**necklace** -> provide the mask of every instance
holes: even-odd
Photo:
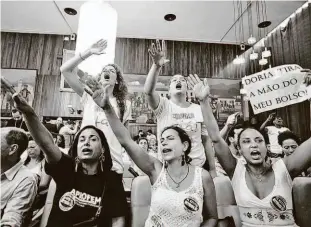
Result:
[[[187,167],[187,173],[183,179],[179,182],[176,182],[170,175],[168,169],[166,169],[166,171],[171,180],[177,185],[176,188],[179,188],[181,183],[186,179],[189,173],[189,165],[187,165],[188,169]]]
[[[246,166],[246,168],[249,174],[253,176],[258,180],[261,182],[262,182],[264,174],[267,172],[267,168],[264,168],[264,169],[261,173],[257,174],[253,173],[249,168],[249,167]]]

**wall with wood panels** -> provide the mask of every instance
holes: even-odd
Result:
[[[71,92],[60,92],[60,67],[62,63],[62,49],[75,50],[75,41],[63,41],[63,36],[59,35],[12,33],[1,32],[1,68],[37,69],[36,92],[34,103],[35,111],[41,116],[83,117],[82,115],[74,114],[70,114],[67,106],[72,105],[75,110],[82,109],[79,96]],[[241,74],[238,69],[231,66],[225,67],[228,63],[232,62],[238,51],[237,46],[233,45],[201,43],[174,41],[167,41],[167,58],[170,59],[170,63],[166,65],[162,71],[162,75],[169,75],[180,74],[187,75],[191,73],[195,73],[202,77],[207,77],[233,79],[238,79]],[[117,38],[116,45],[115,62],[123,69],[124,74],[147,74],[152,62],[148,55],[148,50],[153,40],[143,39],[139,39]]]

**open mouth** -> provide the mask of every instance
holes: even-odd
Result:
[[[105,74],[104,77],[105,80],[109,80],[110,79],[110,75],[109,74]]]
[[[251,151],[251,157],[256,160],[261,158],[261,153],[258,151]]]
[[[171,149],[163,149],[162,152],[164,154],[171,152]]]
[[[91,154],[92,152],[92,150],[88,148],[83,148],[82,151],[82,153],[88,155],[86,154]]]
[[[182,87],[181,83],[177,83],[176,88],[177,89],[181,89]]]

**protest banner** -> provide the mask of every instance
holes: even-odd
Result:
[[[305,74],[300,72],[302,68],[298,65],[293,64],[289,65],[284,65],[268,69],[255,74],[250,75],[242,78],[243,89],[244,88],[249,99],[254,112],[256,114],[279,108],[301,102],[311,98],[311,86],[307,86],[303,83]]]

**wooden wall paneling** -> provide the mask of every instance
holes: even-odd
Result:
[[[43,56],[44,40],[46,35],[40,34],[32,34],[31,37],[31,45],[29,51],[29,55],[28,60],[27,69],[37,69],[39,70],[40,68]]]
[[[38,73],[36,79],[35,92],[34,103],[33,105],[34,109],[37,114],[38,115],[43,116],[42,113],[42,100],[44,89],[44,75],[38,75]]]
[[[31,42],[31,34],[27,34],[27,35],[19,33],[18,33],[15,41],[16,45],[14,46],[13,53],[12,62],[11,67],[14,68],[23,68],[23,69],[27,67],[27,65],[29,54],[29,50]]]
[[[167,40],[166,42],[165,40],[166,58],[171,61],[169,62],[162,68],[161,75],[166,76],[173,76],[174,74],[174,54],[174,41]],[[152,64],[153,63],[151,58],[149,56],[149,67],[148,72]],[[151,41],[150,44],[151,46]]]
[[[138,40],[140,39],[126,39],[124,47],[124,62],[123,69],[124,73],[129,74],[147,74],[149,67],[149,56],[148,54],[149,40],[144,39]]]
[[[196,74],[200,77],[206,77],[205,73],[204,75],[203,72],[203,67],[202,54],[203,56],[202,49],[202,45],[201,43],[197,43],[191,42],[193,43],[189,43],[188,48],[188,56],[189,74]]]
[[[178,74],[185,76],[189,75],[188,51],[188,47],[187,42],[175,41],[174,42],[174,64],[173,75]]]
[[[303,42],[301,43],[303,51],[304,57],[304,61],[303,61],[301,66],[304,68],[311,68],[311,3],[309,3],[309,7],[307,8],[303,8],[301,12],[301,17],[302,29],[303,31],[301,32],[305,35],[301,36],[303,37]]]
[[[11,65],[10,63],[10,68],[17,68],[16,65],[17,65],[18,55],[20,48],[20,47],[22,44],[21,39],[23,38],[21,37],[29,34],[25,34],[17,33],[15,37],[13,49],[12,56]]]
[[[1,33],[1,67],[3,67],[2,64],[3,66],[3,62],[5,59],[3,57],[6,49],[7,39],[7,37],[9,34],[5,32]]]
[[[53,40],[54,42],[52,48],[53,51],[51,52],[53,53],[52,58],[52,69],[51,74],[55,76],[59,76],[60,74],[60,68],[62,63],[62,59],[63,43],[63,37],[61,36],[56,36],[54,40]]]
[[[123,39],[118,38],[116,39],[115,52],[115,61],[114,59],[115,64],[116,64],[121,67],[122,72],[124,72],[124,51],[125,47],[124,46],[125,40]]]
[[[49,75],[51,72],[51,57],[53,37],[52,35],[47,35],[49,36],[45,36],[43,51],[42,60],[41,65],[39,69],[39,75]]]
[[[14,46],[16,45],[15,42],[15,38],[17,35],[17,33],[6,33],[6,36],[2,39],[1,37],[1,45],[2,51],[1,62],[1,66],[4,68],[11,68],[12,59]]]
[[[206,43],[201,43],[201,48],[200,46],[201,52],[201,70],[202,77],[210,78],[212,76],[211,73],[211,69],[212,65],[210,60],[211,58],[210,48],[210,44]]]

